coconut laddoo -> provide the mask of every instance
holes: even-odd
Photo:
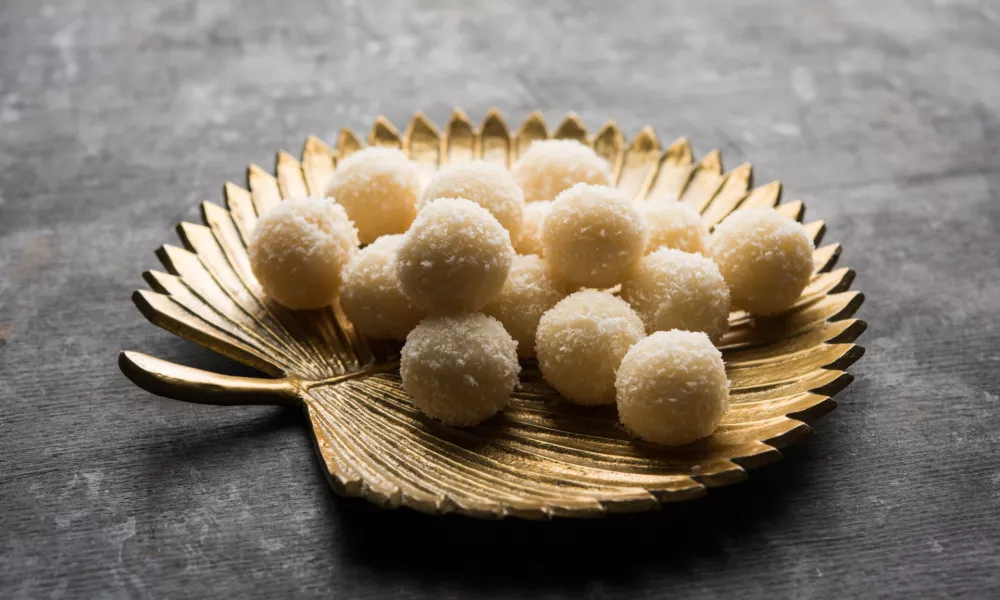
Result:
[[[382,235],[404,233],[416,216],[416,205],[421,188],[418,166],[399,149],[380,147],[366,147],[341,160],[327,186],[325,194],[344,207],[348,215],[357,227],[360,243],[369,244]]]
[[[535,338],[539,322],[543,314],[566,296],[566,291],[561,282],[550,275],[542,259],[533,255],[516,255],[514,259],[506,282],[501,290],[484,309],[484,313],[498,319],[518,345],[517,350],[518,357],[531,357],[535,355]]]
[[[584,287],[605,288],[617,285],[645,253],[648,234],[645,220],[636,205],[630,201],[616,188],[579,184],[563,192],[557,197],[543,223],[542,240],[545,260],[554,274],[572,284]]]
[[[575,140],[564,139],[535,141],[513,167],[513,177],[523,192],[526,202],[552,200],[563,191],[580,182],[595,185],[608,185],[610,181],[610,172],[608,163],[591,148]]]
[[[342,270],[355,254],[359,244],[357,233],[344,208],[327,198],[301,198],[284,200],[261,216],[252,232],[248,247],[249,260],[252,272],[266,294],[279,303],[291,309],[299,310],[320,308],[331,304],[336,297],[341,283]]]
[[[404,294],[417,306],[433,314],[480,311],[505,284],[514,253],[508,233],[487,210],[469,200],[439,197],[425,206],[403,238],[396,252],[395,269]]]
[[[701,215],[693,208],[683,203],[674,201],[652,201],[640,204],[640,209],[646,219],[649,235],[646,252],[650,253],[662,247],[677,249],[685,252],[707,254],[710,239],[708,230],[702,222]]]
[[[412,398],[414,405],[425,414],[448,425],[461,426],[475,425],[506,407],[517,383],[520,369],[516,355],[516,344],[497,319],[478,313],[427,318],[409,333],[401,353],[400,370],[403,388]]]
[[[501,165],[482,161],[467,161],[447,165],[440,169],[433,177],[423,192],[417,207],[418,213],[429,201],[439,198],[461,198],[469,200],[483,207],[491,213],[509,233],[512,243],[516,244],[522,235],[524,204],[524,196],[508,169]]]
[[[718,342],[729,327],[728,319],[731,307],[729,290],[718,268],[713,261],[699,254],[692,254],[668,248],[662,248],[642,258],[622,283],[621,296],[642,318],[647,332],[666,331],[674,329],[705,332],[713,342]]]
[[[523,255],[533,254],[541,257],[544,253],[541,240],[542,225],[551,207],[551,201],[538,201],[526,205],[524,210],[522,236],[514,245],[516,252]]]
[[[729,389],[722,356],[704,333],[674,330],[667,332],[656,332],[633,346],[621,361],[616,380],[616,400],[620,419],[623,425],[637,436],[650,442],[672,446],[683,445],[713,434],[729,406]]]
[[[609,404],[615,400],[615,374],[622,359],[631,347],[645,336],[643,324],[639,316],[623,300],[606,292],[593,290],[584,290],[567,296],[541,317],[536,334],[536,348],[539,367],[544,379],[571,402],[586,405]]]
[[[340,293],[341,305],[348,319],[367,336],[374,338],[404,340],[409,332],[426,316],[426,312],[416,307],[403,293],[396,274],[394,263],[396,251],[402,240],[402,234],[381,236],[373,243],[360,250],[344,270]]]
[[[711,237],[711,254],[729,287],[733,304],[753,314],[771,315],[781,312],[794,304],[808,283],[813,271],[813,243],[802,225],[770,208],[752,208],[734,211],[716,227]]]

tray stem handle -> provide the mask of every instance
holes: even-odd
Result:
[[[122,351],[119,356],[118,365],[125,376],[138,386],[154,394],[174,399],[199,404],[232,406],[239,405],[260,405],[291,406],[298,405],[301,401],[297,387],[287,378],[271,379],[229,376],[214,373],[177,364],[134,351]]]

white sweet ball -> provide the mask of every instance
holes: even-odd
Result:
[[[403,293],[397,277],[394,263],[396,251],[402,241],[402,234],[396,234],[381,237],[361,250],[348,265],[344,271],[340,294],[341,305],[348,319],[368,337],[401,340],[426,316],[426,312],[416,307]]]
[[[614,187],[578,184],[558,195],[543,223],[542,240],[545,259],[553,273],[571,283],[583,287],[604,288],[616,285],[644,254],[648,235],[645,220],[636,205]]]
[[[531,357],[535,355],[535,339],[539,321],[543,314],[566,296],[566,291],[561,281],[550,275],[544,262],[540,257],[533,255],[519,255],[514,258],[506,283],[503,288],[484,309],[485,313],[498,319],[518,344],[517,352],[519,357]]]
[[[622,359],[631,347],[645,336],[642,320],[623,300],[606,292],[593,290],[584,290],[567,296],[541,317],[536,336],[536,348],[539,367],[545,380],[570,401],[585,405],[609,404],[615,401],[615,374]]]
[[[608,185],[610,181],[610,172],[608,163],[591,148],[575,140],[543,140],[532,143],[513,168],[513,177],[524,193],[525,201],[530,202],[552,200],[560,193],[578,183],[585,183],[595,185]]]
[[[711,260],[699,254],[692,254],[668,248],[661,248],[643,258],[622,283],[621,296],[640,315],[648,332],[673,330],[698,331],[706,333],[713,342],[718,342],[729,327],[728,319],[731,307],[729,290],[716,264]]]
[[[649,232],[649,239],[646,252],[652,252],[662,247],[677,249],[685,252],[706,254],[709,246],[709,231],[702,222],[701,215],[693,208],[684,203],[673,201],[651,201],[639,205],[645,218]]]
[[[417,306],[431,313],[474,312],[482,309],[505,284],[514,253],[508,233],[487,210],[469,200],[448,198],[441,198],[432,201],[425,206],[403,238],[396,254],[396,270],[403,292]]]
[[[489,211],[509,233],[514,244],[521,238],[523,224],[524,196],[508,169],[501,165],[482,161],[467,161],[448,165],[442,168],[435,174],[422,194],[418,207],[418,211],[430,201],[439,198],[463,198],[474,202]]]
[[[729,406],[729,387],[722,356],[704,333],[673,330],[668,332],[657,332],[633,346],[621,362],[616,381],[616,398],[620,420],[625,427],[639,437],[651,442],[671,446],[683,445],[713,434]]]
[[[802,225],[770,208],[753,208],[735,211],[717,226],[712,236],[711,253],[729,287],[734,305],[755,314],[772,315],[787,309],[797,300],[808,283],[813,272],[813,242]]]
[[[407,158],[403,152],[395,148],[367,147],[348,156],[339,163],[326,189],[326,195],[333,198],[344,207],[358,229],[360,242],[365,244],[370,243],[380,236],[405,232],[412,222],[416,214],[416,203],[420,193],[421,185],[418,166]]]
[[[355,254],[359,243],[356,230],[343,208],[327,198],[303,198],[284,200],[261,216],[252,233],[248,247],[251,270],[266,294],[280,304],[295,310],[319,308],[331,304],[336,297],[341,283],[342,270]]]
[[[448,425],[463,426],[474,425],[495,414],[506,406],[517,383],[520,369],[516,355],[516,344],[496,319],[478,313],[446,317],[434,317],[426,319],[410,332],[402,349],[400,367],[403,388],[412,398],[414,405],[425,414]]]
[[[544,254],[541,238],[542,225],[551,207],[551,201],[539,201],[525,205],[522,236],[513,246],[519,254],[528,255],[532,254],[540,256]]]

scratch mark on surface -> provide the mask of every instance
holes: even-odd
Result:
[[[111,539],[117,546],[118,564],[124,566],[123,557],[123,551],[125,542],[136,536],[136,520],[133,515],[123,523],[116,525],[111,528]]]
[[[79,72],[79,68],[75,58],[76,50],[76,35],[80,25],[79,21],[59,30],[51,39],[53,45],[57,50],[66,78],[70,80],[75,79]]]
[[[792,70],[791,77],[791,86],[793,91],[799,99],[804,102],[811,102],[817,99],[817,92],[815,78],[813,72],[805,67],[797,66]]]
[[[100,485],[103,478],[103,473],[99,471],[89,472],[82,474],[87,486],[87,494],[90,498],[95,499],[99,496],[100,490]]]

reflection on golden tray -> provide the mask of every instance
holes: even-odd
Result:
[[[778,317],[755,320],[738,311],[729,316],[733,327],[721,343],[732,390],[732,406],[715,435],[683,448],[666,449],[637,442],[619,427],[613,406],[601,409],[578,407],[562,401],[542,380],[533,364],[525,364],[522,387],[504,413],[470,429],[444,427],[416,411],[401,388],[397,365],[399,346],[365,340],[336,307],[295,314],[267,300],[251,273],[245,246],[257,216],[285,197],[320,195],[338,160],[363,146],[350,130],[342,130],[335,149],[310,136],[299,160],[285,152],[278,153],[274,175],[255,165],[248,167],[248,190],[229,182],[224,186],[226,208],[207,202],[202,205],[203,226],[184,222],[177,227],[183,247],[164,245],[157,253],[168,272],[150,271],[144,275],[153,291],[139,290],[132,299],[153,324],[271,375],[274,379],[223,376],[171,363],[136,352],[121,352],[118,365],[133,382],[154,394],[197,403],[295,405],[304,408],[327,479],[340,495],[364,497],[383,507],[405,506],[429,513],[457,513],[479,517],[595,517],[610,512],[646,511],[666,502],[702,497],[708,488],[745,480],[748,470],[780,458],[780,450],[812,433],[807,423],[836,407],[831,397],[853,380],[844,370],[864,353],[852,342],[865,330],[865,322],[850,318],[864,301],[862,293],[848,290],[854,274],[849,268],[832,269],[840,253],[840,245],[817,246],[825,228],[821,220],[805,224],[817,243],[815,276],[796,305]],[[751,166],[746,163],[724,174],[718,150],[695,162],[688,140],[680,139],[664,150],[652,129],[645,128],[628,144],[612,121],[592,136],[572,114],[551,133],[539,113],[532,114],[512,135],[499,112],[491,111],[478,129],[457,109],[442,133],[421,114],[415,115],[402,135],[383,117],[376,119],[367,143],[400,147],[421,165],[425,179],[443,163],[480,158],[509,166],[536,138],[574,138],[589,144],[612,163],[619,187],[638,199],[678,200],[697,208],[711,227],[739,206],[776,206],[784,214],[801,221],[805,208],[800,200],[780,205],[780,182],[753,187]]]

